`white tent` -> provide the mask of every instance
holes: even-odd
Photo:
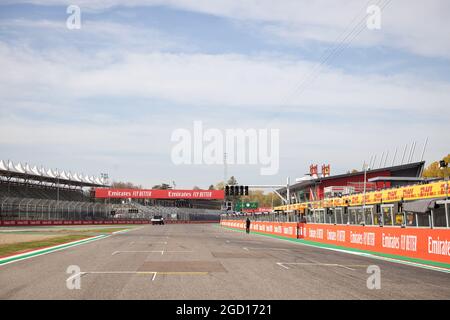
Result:
[[[6,170],[8,170],[7,168],[7,164],[5,164],[3,160],[0,160],[0,170],[8,171]]]
[[[37,175],[42,175],[42,174],[38,168],[36,167],[38,166],[34,166],[31,170],[32,174]]]
[[[25,173],[25,171],[21,163],[19,162],[15,167],[16,171],[20,173]]]
[[[15,173],[19,173],[37,176],[41,176],[49,178],[58,178],[69,181],[101,185],[105,185],[105,182],[102,178],[80,174],[68,172],[64,171],[60,172],[58,170],[46,169],[44,167],[32,166],[27,163],[23,165],[19,162],[15,165],[11,160],[5,161],[0,159],[0,170],[5,171],[9,171]]]
[[[46,175],[47,177],[56,178],[56,176],[54,172],[50,169],[48,169],[46,173]]]
[[[65,171],[62,171],[61,176],[60,174],[60,178],[66,180],[70,180]]]

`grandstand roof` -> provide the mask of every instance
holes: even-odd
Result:
[[[394,166],[380,168],[368,170],[366,174],[382,174],[386,171],[391,172],[391,178],[400,175],[401,179],[409,176],[413,178],[417,178],[422,171],[425,164],[424,160],[419,162],[417,162]],[[302,181],[294,184],[290,186],[291,191],[297,189],[305,188],[317,184],[319,184],[325,181],[359,176],[365,173],[362,171],[357,171],[359,172],[348,173],[331,176],[313,178],[313,179]],[[286,193],[286,188],[282,188],[276,191],[282,193]],[[411,169],[410,173],[405,171]]]
[[[19,178],[23,179],[48,182],[52,183],[83,187],[105,187],[108,185],[99,177],[89,176],[75,173],[73,174],[67,171],[61,171],[49,169],[45,169],[44,167],[39,168],[36,166],[31,167],[28,163],[24,165],[20,162],[15,164],[11,161],[6,161],[0,160],[0,176],[3,176],[11,178]]]

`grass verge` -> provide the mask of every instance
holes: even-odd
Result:
[[[76,234],[78,235],[69,235],[45,240],[35,241],[17,243],[0,245],[0,257],[9,256],[9,255],[22,253],[27,251],[37,249],[53,246],[69,242],[83,239],[88,237],[85,235]]]
[[[42,240],[20,242],[0,245],[0,257],[8,256],[14,254],[18,254],[32,250],[53,246],[83,239],[104,234],[110,234],[114,232],[121,231],[129,229],[124,227],[122,228],[101,228],[97,229],[77,230],[63,229],[65,230],[56,230],[48,234],[56,234],[69,232],[72,234],[63,235],[53,238]]]

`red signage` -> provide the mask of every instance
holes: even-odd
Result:
[[[210,200],[217,199],[224,200],[224,190],[170,190],[151,189],[147,190],[133,189],[118,189],[100,188],[95,189],[95,198],[113,198],[124,199],[128,198],[139,199],[201,199]]]
[[[273,212],[273,208],[269,207],[259,207],[261,208],[253,209],[245,209],[241,210],[244,212],[253,213],[272,212]]]
[[[252,221],[250,229],[263,233],[275,234],[283,236],[296,238],[350,248],[363,250],[368,252],[419,259],[426,261],[431,261],[441,263],[450,264],[450,229],[409,228],[369,226],[347,225],[337,225],[302,223],[284,223],[274,222]],[[220,224],[232,228],[244,229],[245,225],[245,220],[221,220]]]

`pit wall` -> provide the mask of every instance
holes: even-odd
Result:
[[[125,224],[147,224],[152,223],[148,220],[0,220],[0,226],[6,227],[9,226],[48,226],[55,225],[53,226],[70,225],[102,225]],[[181,224],[214,223],[218,223],[218,221],[200,221],[178,220],[166,220],[164,224]]]
[[[251,226],[252,231],[264,234],[269,234],[289,238],[294,238],[346,248],[354,249],[366,252],[390,256],[409,258],[426,262],[433,262],[443,264],[447,267],[450,267],[450,229],[409,228],[391,227],[367,226],[319,224],[303,223],[292,223],[270,222],[252,221]],[[227,220],[222,220],[220,224],[225,227],[245,230],[245,221]]]

